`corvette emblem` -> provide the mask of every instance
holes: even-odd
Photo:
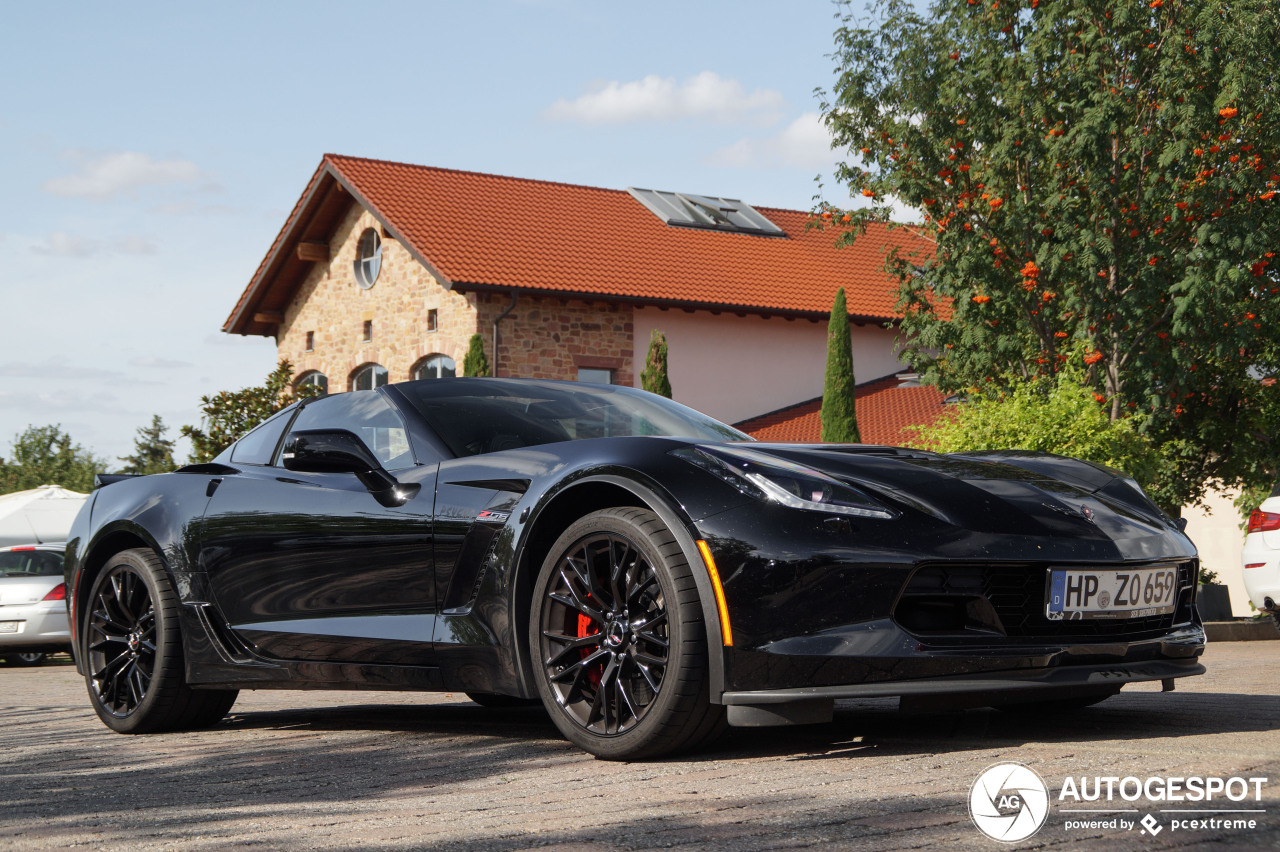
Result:
[[[1094,522],[1094,514],[1093,510],[1086,506],[1081,506],[1081,512],[1085,519],[1090,522]]]
[[[480,512],[476,517],[476,521],[484,521],[496,523],[505,523],[509,517],[509,513],[485,510]]]

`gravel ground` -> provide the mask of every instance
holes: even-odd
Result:
[[[1158,685],[1133,687],[1099,706],[1063,717],[1033,719],[986,710],[908,717],[887,702],[840,702],[833,724],[800,728],[733,730],[711,750],[694,756],[631,765],[596,761],[563,741],[541,710],[485,710],[461,696],[379,692],[244,692],[224,723],[205,732],[129,737],[109,732],[89,710],[82,681],[69,664],[0,671],[0,850],[84,848],[107,850],[370,850],[374,849],[753,850],[817,846],[866,850],[932,848],[988,850],[1013,847],[986,839],[971,822],[967,807],[970,788],[984,768],[1003,761],[1025,762],[1044,778],[1055,801],[1043,828],[1019,848],[1149,849],[1215,847],[1280,849],[1280,696],[1276,688],[1280,642],[1236,642],[1211,645],[1205,659],[1210,674],[1180,681],[1177,692],[1161,695]],[[1124,818],[1207,818],[1207,807],[1259,808],[1263,813],[1216,815],[1258,820],[1256,829],[1125,830],[1068,828],[1057,793],[1067,776],[1217,776],[1266,777],[1261,801],[1171,804],[1138,800]],[[1172,806],[1198,811],[1194,815],[1161,813]]]

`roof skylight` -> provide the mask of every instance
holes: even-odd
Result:
[[[660,219],[670,226],[737,232],[768,236],[785,237],[785,232],[755,209],[739,200],[630,187],[627,192]]]

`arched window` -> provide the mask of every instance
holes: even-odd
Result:
[[[388,384],[388,372],[383,366],[371,362],[360,367],[352,373],[350,382],[351,390],[370,390]]]
[[[306,385],[313,385],[319,388],[321,394],[327,394],[328,390],[328,379],[324,374],[318,371],[312,370],[303,373],[297,380],[295,384],[295,388],[300,388]]]
[[[369,289],[375,284],[380,272],[382,253],[381,240],[376,230],[368,227],[362,234],[357,245],[356,258],[354,262],[354,272],[358,285],[363,289]]]
[[[411,374],[414,379],[427,379],[456,377],[456,362],[450,357],[440,354],[434,354],[427,357],[418,362]]]

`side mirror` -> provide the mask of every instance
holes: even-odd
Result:
[[[291,471],[321,473],[352,473],[364,484],[374,498],[384,506],[393,507],[402,505],[419,492],[421,485],[400,483],[385,470],[376,456],[358,436],[348,430],[336,429],[316,429],[291,432],[287,437],[282,455],[284,468]]]
[[[293,432],[287,437],[282,456],[283,465],[287,470],[303,472],[360,473],[372,470],[381,470],[381,463],[356,434],[346,430],[326,430],[316,429]]]

